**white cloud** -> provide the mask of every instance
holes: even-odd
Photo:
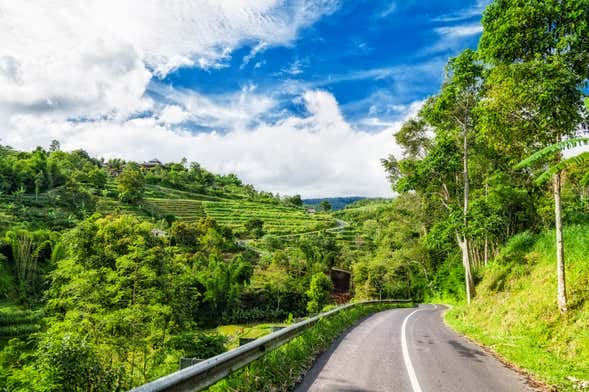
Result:
[[[82,2],[55,0],[45,2],[0,0],[0,136],[2,143],[25,149],[48,145],[52,139],[60,140],[64,149],[82,148],[98,156],[144,160],[156,157],[169,161],[185,157],[199,162],[217,173],[234,172],[258,188],[283,193],[300,193],[306,196],[350,195],[387,196],[391,193],[378,159],[396,151],[392,135],[401,123],[386,124],[378,133],[355,130],[343,117],[332,94],[309,87],[297,90],[309,114],[305,117],[290,116],[273,123],[264,122],[264,116],[274,114],[277,104],[273,97],[258,93],[252,84],[234,93],[207,96],[195,91],[180,90],[159,84],[156,80],[182,65],[211,68],[224,66],[236,47],[259,42],[258,51],[270,46],[292,44],[299,30],[338,7],[336,0],[204,0],[190,1],[90,0]],[[353,78],[389,77],[392,71],[381,69],[350,76]],[[188,127],[191,123],[221,132],[194,133]]]
[[[268,43],[262,41],[253,47],[247,55],[243,57],[242,62],[240,69],[243,69],[258,53],[262,52],[269,46]]]
[[[450,38],[456,38],[465,37],[478,34],[483,31],[482,25],[479,23],[474,24],[450,26],[440,27],[435,30],[438,34]]]
[[[166,100],[171,101],[187,115],[181,121],[190,120],[204,128],[220,131],[240,129],[249,129],[251,125],[260,121],[260,117],[272,109],[277,104],[272,98],[255,93],[256,85],[246,85],[239,92],[205,96],[193,90],[177,89],[155,83],[150,86],[150,90],[164,96]]]
[[[480,34],[483,30],[482,25],[478,22],[474,23],[460,24],[439,27],[434,29],[435,32],[439,37],[438,41],[420,52],[421,55],[428,55],[451,52],[457,52],[464,49],[468,40]]]
[[[302,60],[300,59],[296,59],[295,61],[291,63],[288,67],[281,69],[281,72],[290,75],[294,76],[302,74],[304,72],[304,68],[308,66],[309,62],[309,60],[308,59]]]
[[[396,1],[395,3],[394,1],[390,3],[378,14],[379,18],[385,18],[392,14],[396,11],[397,7]]]
[[[153,103],[145,95],[146,86],[154,76],[161,77],[180,66],[219,67],[231,56],[232,50],[247,42],[263,42],[267,45],[288,45],[294,40],[300,29],[313,23],[321,16],[333,11],[337,5],[336,0],[294,0],[290,1],[270,0],[161,0],[157,1],[127,0],[89,0],[81,2],[58,0],[40,2],[32,0],[0,0],[0,105],[10,112],[47,112],[60,113],[65,118],[79,117],[90,118],[112,117],[125,118],[132,114],[151,109]]]
[[[492,0],[477,0],[475,4],[471,6],[457,11],[453,13],[444,15],[436,18],[432,21],[441,22],[457,22],[466,20],[475,17],[480,16],[486,7]]]
[[[181,107],[177,105],[166,105],[161,111],[159,118],[160,121],[165,124],[179,124],[185,121],[190,117],[190,113],[186,111]]]
[[[342,116],[335,98],[328,91],[307,91],[302,98],[309,114],[305,117],[291,116],[275,124],[261,124],[250,130],[235,129],[225,133],[194,133],[162,122],[157,118],[144,118],[121,121],[104,120],[84,123],[58,122],[49,115],[21,117],[11,125],[6,139],[17,148],[32,148],[39,144],[47,147],[53,138],[61,140],[63,149],[83,148],[98,156],[111,157],[122,157],[141,161],[157,157],[165,161],[178,160],[182,157],[199,162],[213,171],[223,173],[235,172],[246,181],[262,189],[283,194],[301,193],[304,197],[346,195],[391,196],[390,188],[379,160],[391,153],[400,153],[393,139],[394,132],[399,129],[401,122],[392,123],[380,131],[373,133],[355,130]],[[180,110],[167,107],[160,118]]]

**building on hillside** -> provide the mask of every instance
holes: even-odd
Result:
[[[316,209],[314,208],[308,208],[306,211],[306,213],[310,214],[314,214],[316,213]]]
[[[153,159],[147,162],[143,162],[140,166],[145,169],[150,169],[156,167],[163,166],[163,164],[157,159]]]

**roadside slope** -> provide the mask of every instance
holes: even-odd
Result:
[[[567,267],[567,289],[569,300],[569,311],[565,316],[560,316],[556,303],[556,268],[553,230],[536,237],[524,233],[514,237],[501,251],[499,255],[482,273],[482,279],[477,288],[477,295],[469,309],[464,305],[457,306],[448,312],[446,318],[449,324],[460,332],[489,347],[505,359],[543,381],[557,387],[559,391],[589,390],[589,383],[583,383],[589,378],[589,226],[576,225],[565,228],[565,240]]]

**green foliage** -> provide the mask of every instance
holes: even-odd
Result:
[[[327,200],[323,200],[319,205],[321,210],[326,212],[331,210],[332,208],[331,203]]]
[[[48,336],[39,348],[39,366],[47,377],[48,390],[53,391],[79,392],[86,391],[102,391],[107,392],[124,390],[120,387],[117,375],[112,369],[106,369],[99,359],[94,349],[83,337],[73,334],[66,334],[62,336]]]
[[[324,306],[328,304],[329,300],[329,296],[332,289],[333,289],[333,285],[330,278],[323,273],[317,273],[312,276],[310,285],[309,289],[306,293],[310,301],[307,304],[307,310],[311,313],[316,313],[320,311]]]
[[[303,203],[302,199],[300,195],[295,195],[293,196],[288,196],[283,199],[283,203],[287,205],[287,206],[298,207],[302,207]]]
[[[170,343],[172,347],[183,352],[183,357],[206,359],[225,352],[225,346],[227,342],[227,338],[222,335],[208,334],[198,331],[200,332],[183,332],[173,337]]]
[[[0,297],[5,298],[11,293],[15,291],[16,289],[13,275],[12,275],[8,265],[6,257],[0,253]]]
[[[244,225],[245,228],[250,235],[254,238],[261,238],[264,234],[264,222],[260,219],[251,219],[247,221],[246,221]]]
[[[145,180],[142,172],[137,164],[128,163],[117,178],[117,188],[120,200],[127,202],[134,203],[142,199],[144,191]]]
[[[57,236],[53,233],[47,230],[28,231],[26,230],[12,230],[6,232],[3,242],[8,245],[10,250],[9,255],[18,295],[18,300],[22,303],[32,305],[39,301],[46,287],[45,274],[53,268],[51,262],[52,248],[56,240]]]
[[[498,263],[504,264],[521,261],[535,243],[536,237],[528,231],[519,233],[510,238],[508,242],[501,249],[495,260]]]

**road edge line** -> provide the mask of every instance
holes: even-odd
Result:
[[[415,370],[411,361],[409,353],[407,340],[406,335],[406,326],[409,319],[412,316],[423,309],[417,309],[404,318],[401,330],[401,335],[402,353],[406,369],[408,373],[411,386],[414,392],[422,392],[422,390],[416,375]]]

